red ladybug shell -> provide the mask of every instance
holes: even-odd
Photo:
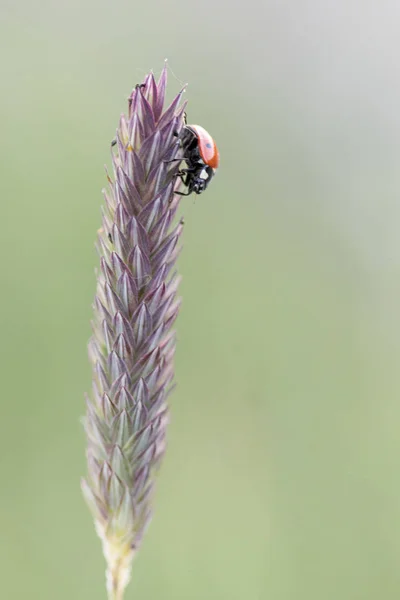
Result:
[[[198,125],[189,125],[196,135],[198,139],[199,152],[201,157],[205,164],[209,166],[214,169],[217,169],[219,162],[219,153],[215,142],[209,133],[202,127]]]

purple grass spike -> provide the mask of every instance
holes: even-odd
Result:
[[[94,518],[96,530],[102,542],[107,565],[107,588],[109,600],[122,600],[130,575],[132,562],[151,518],[155,472],[164,454],[168,413],[166,401],[173,387],[175,336],[171,329],[179,312],[180,300],[176,296],[179,279],[176,273],[175,264],[180,248],[183,220],[175,221],[180,198],[175,192],[181,181],[175,177],[178,167],[164,162],[180,155],[178,136],[184,124],[181,92],[164,111],[167,71],[166,65],[157,84],[152,73],[133,89],[128,101],[128,116],[121,116],[112,152],[113,177],[107,174],[108,189],[104,191],[103,224],[98,233],[98,251],[100,255],[100,267],[97,272],[97,290],[94,304],[93,335],[89,343],[89,356],[93,371],[93,389],[87,400],[87,410],[84,423],[87,440],[87,457],[88,475],[82,482],[83,493]]]

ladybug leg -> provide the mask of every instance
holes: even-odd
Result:
[[[184,174],[180,172],[179,172],[175,174],[174,173],[174,177],[178,177],[181,178],[182,182],[183,180]]]
[[[186,159],[182,158],[176,158],[174,159],[164,161],[164,164],[167,164],[179,161],[180,162],[181,162]]]
[[[188,186],[189,185],[190,177],[188,174],[180,171],[174,175],[176,177],[181,179],[182,183],[186,186]]]
[[[186,187],[188,183],[187,178],[187,174],[185,179],[185,173],[183,173],[180,172],[175,175],[178,177],[180,177],[181,181]],[[193,190],[189,190],[187,193],[178,191],[174,191],[175,194],[182,196],[187,196],[191,194]]]

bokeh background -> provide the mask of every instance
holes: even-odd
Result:
[[[1,271],[0,560],[2,600],[97,600],[105,597],[103,556],[78,484],[85,471],[84,438],[79,420],[84,410],[83,394],[91,385],[86,351],[97,260],[94,246],[110,144],[129,92],[150,68],[158,75],[166,56],[176,76],[169,74],[170,97],[188,81],[189,119],[206,127],[219,143],[222,167],[206,195],[181,202],[186,224],[180,267],[184,302],[178,324],[177,389],[172,398],[169,448],[158,482],[156,514],[136,563],[126,600],[295,600],[353,600],[398,599],[400,592],[400,72],[399,3],[395,0],[252,0],[241,2],[59,0],[0,0],[0,114]]]

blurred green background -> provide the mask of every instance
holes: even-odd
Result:
[[[399,159],[400,155],[399,4],[394,2],[294,0],[287,2],[254,0],[244,3],[213,2],[57,1],[2,0],[0,7],[1,73],[1,276],[0,555],[1,598],[5,600],[97,600],[105,597],[103,556],[89,513],[80,495],[79,478],[85,473],[84,438],[79,421],[84,409],[83,393],[90,388],[90,371],[86,352],[97,261],[94,246],[110,144],[129,92],[151,67],[158,75],[166,56],[178,79],[188,83],[189,121],[204,125],[218,141],[222,167],[206,195],[181,202],[186,224],[181,260],[183,308],[177,325],[179,337],[168,452],[159,478],[154,519],[137,560],[125,600],[270,600],[353,600],[398,599],[400,592],[400,319]],[[175,94],[182,84],[171,74],[168,93]]]

